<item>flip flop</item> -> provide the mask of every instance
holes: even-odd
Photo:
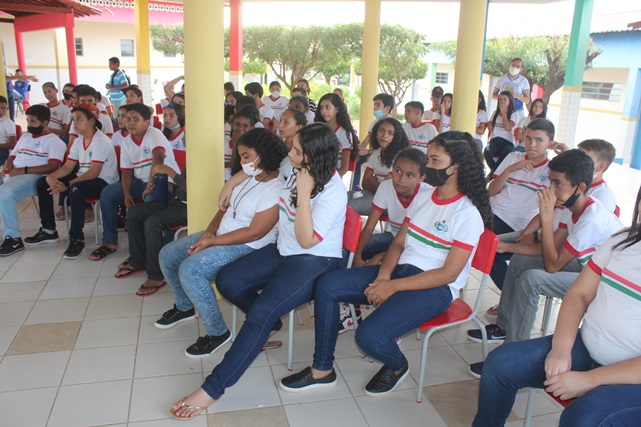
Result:
[[[185,421],[191,420],[195,418],[201,414],[206,408],[194,405],[186,404],[186,398],[184,398],[180,406],[177,410],[174,410],[173,407],[170,409],[169,413],[171,417],[178,420]],[[176,414],[178,410],[182,409],[184,407],[195,412],[189,417],[182,417]]]
[[[163,288],[167,285],[166,281],[162,281],[160,285],[154,286],[149,286],[145,287],[144,284],[140,286],[140,288],[136,291],[136,295],[142,297],[149,296],[154,294]],[[143,290],[152,290],[149,292],[142,293],[141,291]]]
[[[117,251],[117,249],[115,248],[110,248],[105,246],[101,246],[95,250],[89,255],[89,259],[93,261],[99,261],[103,259],[107,256]]]
[[[282,341],[267,341],[263,347],[262,349],[263,351],[267,349],[274,349],[282,347]]]
[[[145,268],[139,269],[132,268],[130,263],[127,264],[127,265],[123,267],[118,269],[117,273],[114,276],[115,278],[120,279],[130,276],[140,274],[145,272],[146,270]],[[118,274],[122,272],[126,272],[123,274]]]
[[[64,210],[60,210],[62,211],[56,211],[54,215],[56,221],[62,221],[66,219]]]
[[[127,267],[130,263],[131,262],[130,258],[125,259],[122,263],[117,266],[118,269],[121,269]]]
[[[91,210],[85,210],[85,216],[84,223],[90,223],[94,221],[95,219],[93,210],[89,209]]]

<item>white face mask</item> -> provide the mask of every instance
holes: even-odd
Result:
[[[273,91],[275,92],[271,92],[271,96],[272,98],[276,98],[280,97],[280,92],[278,91]]]
[[[257,162],[259,158],[258,156],[254,162],[253,162],[242,164],[242,166],[244,173],[250,177],[254,177],[261,174],[264,171],[256,166],[256,162]]]
[[[514,76],[520,74],[520,68],[514,67],[510,67],[509,70],[510,75]]]

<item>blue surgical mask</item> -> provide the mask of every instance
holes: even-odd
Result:
[[[374,116],[378,119],[382,118],[384,115],[384,111],[382,110],[374,110],[373,112]]]

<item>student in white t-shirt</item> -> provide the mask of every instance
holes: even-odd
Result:
[[[405,116],[406,122],[403,128],[412,146],[419,149],[424,153],[426,153],[428,143],[439,134],[435,128],[431,123],[423,122],[421,118],[424,112],[424,107],[422,103],[417,101],[410,101],[405,106]]]
[[[127,121],[126,116],[126,105],[121,105],[117,112],[117,124],[119,129],[112,134],[112,144],[115,146],[121,146],[129,133],[128,133],[126,125]]]
[[[359,141],[353,128],[349,114],[344,103],[338,95],[330,93],[322,96],[318,103],[315,121],[327,124],[334,131],[340,144],[340,150],[338,154],[336,168],[341,177],[348,171],[349,167],[350,158],[352,150],[357,150],[359,145]]]
[[[293,141],[296,134],[302,127],[308,125],[304,113],[295,109],[289,108],[281,115],[281,119],[279,129],[279,134],[286,146],[288,151],[293,148]],[[287,181],[294,172],[290,161],[289,156],[285,156],[282,161],[279,170],[282,177]]]
[[[77,101],[76,106],[83,104],[89,104],[96,105],[96,97],[97,95],[95,89],[87,85],[79,85],[74,88],[74,91],[77,97]],[[101,132],[110,138],[113,134],[113,125],[111,120],[105,113],[100,113],[99,117],[102,127]],[[79,136],[72,121],[70,128],[69,135],[69,141],[68,146],[73,146],[74,139]]]
[[[361,215],[366,215],[370,212],[374,195],[382,182],[391,178],[392,166],[395,156],[403,149],[410,147],[409,141],[399,121],[393,118],[389,117],[380,120],[374,124],[370,140],[372,151],[367,163],[367,167],[363,175],[362,184],[362,189],[360,197],[354,197],[355,192],[352,191],[348,192],[348,205]]]
[[[488,143],[484,151],[484,157],[492,175],[496,169],[510,152],[514,149],[514,134],[513,129],[518,119],[514,106],[512,95],[509,91],[500,92],[498,106],[487,124],[489,132]]]
[[[272,133],[264,129],[254,129],[243,135],[238,141],[239,155],[243,169],[250,173],[242,183],[234,189],[230,205],[226,211],[219,210],[205,230],[188,236],[164,247],[160,252],[159,269],[153,268],[153,277],[149,265],[158,264],[158,254],[150,257],[148,251],[146,267],[149,278],[159,286],[165,278],[174,293],[175,306],[166,312],[154,325],[161,329],[166,329],[190,319],[194,319],[196,310],[203,321],[207,333],[185,351],[189,358],[207,357],[230,339],[231,334],[224,322],[213,289],[209,284],[216,279],[218,272],[226,265],[245,255],[275,242],[277,237],[278,203],[282,182],[279,178],[278,167],[288,152],[280,140]],[[132,268],[144,269],[146,262],[131,257]]]
[[[6,113],[9,107],[6,97],[0,96],[0,165],[4,165],[9,156],[10,151],[16,146],[16,126],[14,122],[10,120],[10,118],[6,117]]]
[[[5,181],[0,187],[0,219],[2,223],[4,240],[0,248],[0,256],[8,256],[25,249],[19,226],[17,204],[21,199],[37,194],[36,183],[41,176],[48,174],[59,168],[64,158],[66,151],[66,146],[57,136],[49,132],[47,127],[50,116],[50,111],[45,105],[33,105],[26,110],[27,131],[22,134],[0,172],[0,178]]]
[[[333,368],[335,346],[338,329],[338,302],[375,305],[377,309],[358,326],[355,337],[358,346],[369,357],[383,363],[383,367],[365,387],[365,395],[380,396],[390,393],[409,373],[408,361],[394,340],[427,321],[443,313],[458,296],[467,279],[475,250],[485,226],[491,225],[491,214],[488,195],[485,185],[482,159],[476,143],[470,133],[450,132],[437,136],[428,146],[427,182],[434,187],[419,192],[407,210],[403,225],[388,249],[380,265],[365,266],[325,274],[317,283],[315,297],[316,343],[312,367],[278,381],[281,389],[296,392],[336,384],[336,374]]]
[[[478,102],[476,123],[475,138],[479,144],[482,150],[483,148],[482,139],[487,127],[488,118],[487,109],[485,98],[481,90],[479,90],[479,95]]]
[[[250,130],[254,129],[256,121],[256,117],[254,114],[254,109],[247,107],[243,107],[234,114],[232,121],[232,125],[231,138],[225,143],[224,150],[225,179],[227,180],[236,172],[241,169],[240,160],[237,155],[234,141],[237,141],[242,135]]]
[[[430,99],[432,106],[430,109],[425,111],[422,117],[422,120],[431,124],[434,125],[437,130],[439,129],[442,110],[441,105],[441,100],[444,94],[443,88],[439,86],[435,86],[432,90]]]
[[[504,91],[507,91],[511,93],[513,97],[515,105],[515,110],[519,119],[523,117],[524,106],[530,102],[530,95],[531,89],[527,78],[523,75],[521,73],[524,67],[523,59],[515,58],[510,61],[510,65],[507,73],[498,78],[492,94],[492,99],[496,100],[499,99],[500,93]]]
[[[100,205],[103,224],[103,236],[101,246],[90,254],[89,259],[97,261],[116,251],[118,242],[117,225],[117,213],[119,205],[124,204],[128,207],[133,206],[136,202],[153,200],[152,179],[150,172],[155,165],[164,164],[179,173],[180,169],[176,163],[170,144],[161,131],[151,126],[151,112],[147,106],[141,103],[127,105],[127,129],[129,133],[121,146],[120,162],[121,182],[111,184],[104,188],[100,197]]]
[[[450,130],[451,116],[453,99],[453,95],[450,93],[445,93],[441,101],[442,113],[440,122],[440,126],[439,133],[447,132]]]
[[[59,136],[64,141],[68,139],[71,123],[71,110],[58,99],[58,90],[53,82],[47,82],[42,85],[44,95],[48,102],[45,105],[51,110],[51,117],[48,128],[53,133]]]
[[[98,119],[99,111],[94,104],[80,104],[72,110],[72,119],[78,134],[63,166],[59,169],[40,179],[37,184],[40,211],[41,229],[33,236],[25,239],[26,245],[36,245],[58,241],[54,213],[53,194],[67,192],[71,211],[71,222],[68,247],[64,254],[65,259],[77,259],[85,250],[83,227],[85,220],[85,199],[98,199],[102,191],[109,184],[117,183],[118,179],[117,159],[114,147],[110,139],[100,131],[102,125]]]
[[[278,330],[283,325],[279,317],[313,299],[316,279],[326,273],[338,269],[342,258],[342,242],[347,200],[346,190],[334,167],[339,145],[335,134],[325,124],[312,124],[302,128],[294,138],[293,148],[289,153],[291,164],[299,170],[280,191],[278,207],[279,211],[277,242],[269,244],[242,257],[220,270],[216,279],[217,288],[226,299],[246,313],[245,320],[235,340],[223,358],[198,390],[186,397],[177,401],[171,409],[173,418],[186,419],[196,416],[222,396],[227,388],[235,384],[262,350],[272,330]],[[232,203],[227,210],[233,214],[239,208]]]
[[[258,108],[261,124],[267,129],[271,129],[273,125],[272,121],[274,120],[274,113],[271,107],[263,103],[262,99],[263,95],[263,89],[261,84],[257,82],[252,82],[245,85],[245,95],[253,98],[257,108]]]
[[[641,276],[637,263],[641,256],[641,188],[638,193],[632,226],[609,238],[594,254],[568,291],[561,306],[554,335],[502,346],[491,352],[485,362],[479,389],[479,409],[473,424],[477,427],[503,425],[512,408],[518,389],[526,387],[542,388],[562,400],[576,399],[562,411],[560,426],[612,426],[637,425],[641,415],[639,404],[641,397],[641,346],[638,338],[641,325]]]
[[[291,104],[291,100],[298,96],[299,96],[305,99],[305,109],[303,112],[305,113],[308,124],[315,122],[315,116],[314,111],[311,110],[311,106],[309,102],[309,98],[306,90],[303,88],[297,86],[291,89],[290,94],[292,98],[290,98],[290,106],[300,110],[300,108]]]
[[[281,95],[281,84],[277,81],[272,81],[269,86],[270,94],[262,98],[263,104],[271,108],[273,112],[274,126],[279,126],[276,122],[280,122],[281,114],[286,110],[289,103],[289,98]]]
[[[542,98],[538,98],[531,102],[528,116],[521,118],[517,123],[514,132],[516,145],[514,150],[524,152],[525,150],[524,145],[526,128],[530,121],[539,118],[546,118],[547,114],[547,102]]]
[[[186,151],[185,140],[185,122],[184,107],[180,105],[177,105],[170,103],[163,108],[163,127],[162,131],[166,138],[168,139],[173,150]]]

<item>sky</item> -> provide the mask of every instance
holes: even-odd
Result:
[[[299,2],[295,1],[277,2],[252,2],[248,1],[243,3],[243,25],[292,25],[305,26],[314,24],[328,25],[363,21],[364,13],[364,2],[338,1],[317,2],[313,1]],[[490,3],[487,38],[498,37],[549,34],[570,34],[574,5],[574,0],[561,0],[542,4],[535,2],[524,4]],[[385,24],[401,24],[424,34],[426,42],[451,40],[457,38],[459,3],[442,1],[428,3],[419,1],[403,2],[395,2],[382,1],[381,22]],[[617,30],[624,30],[628,22],[641,21],[641,0],[594,0],[592,31]],[[229,26],[229,11],[226,7],[226,26]]]

